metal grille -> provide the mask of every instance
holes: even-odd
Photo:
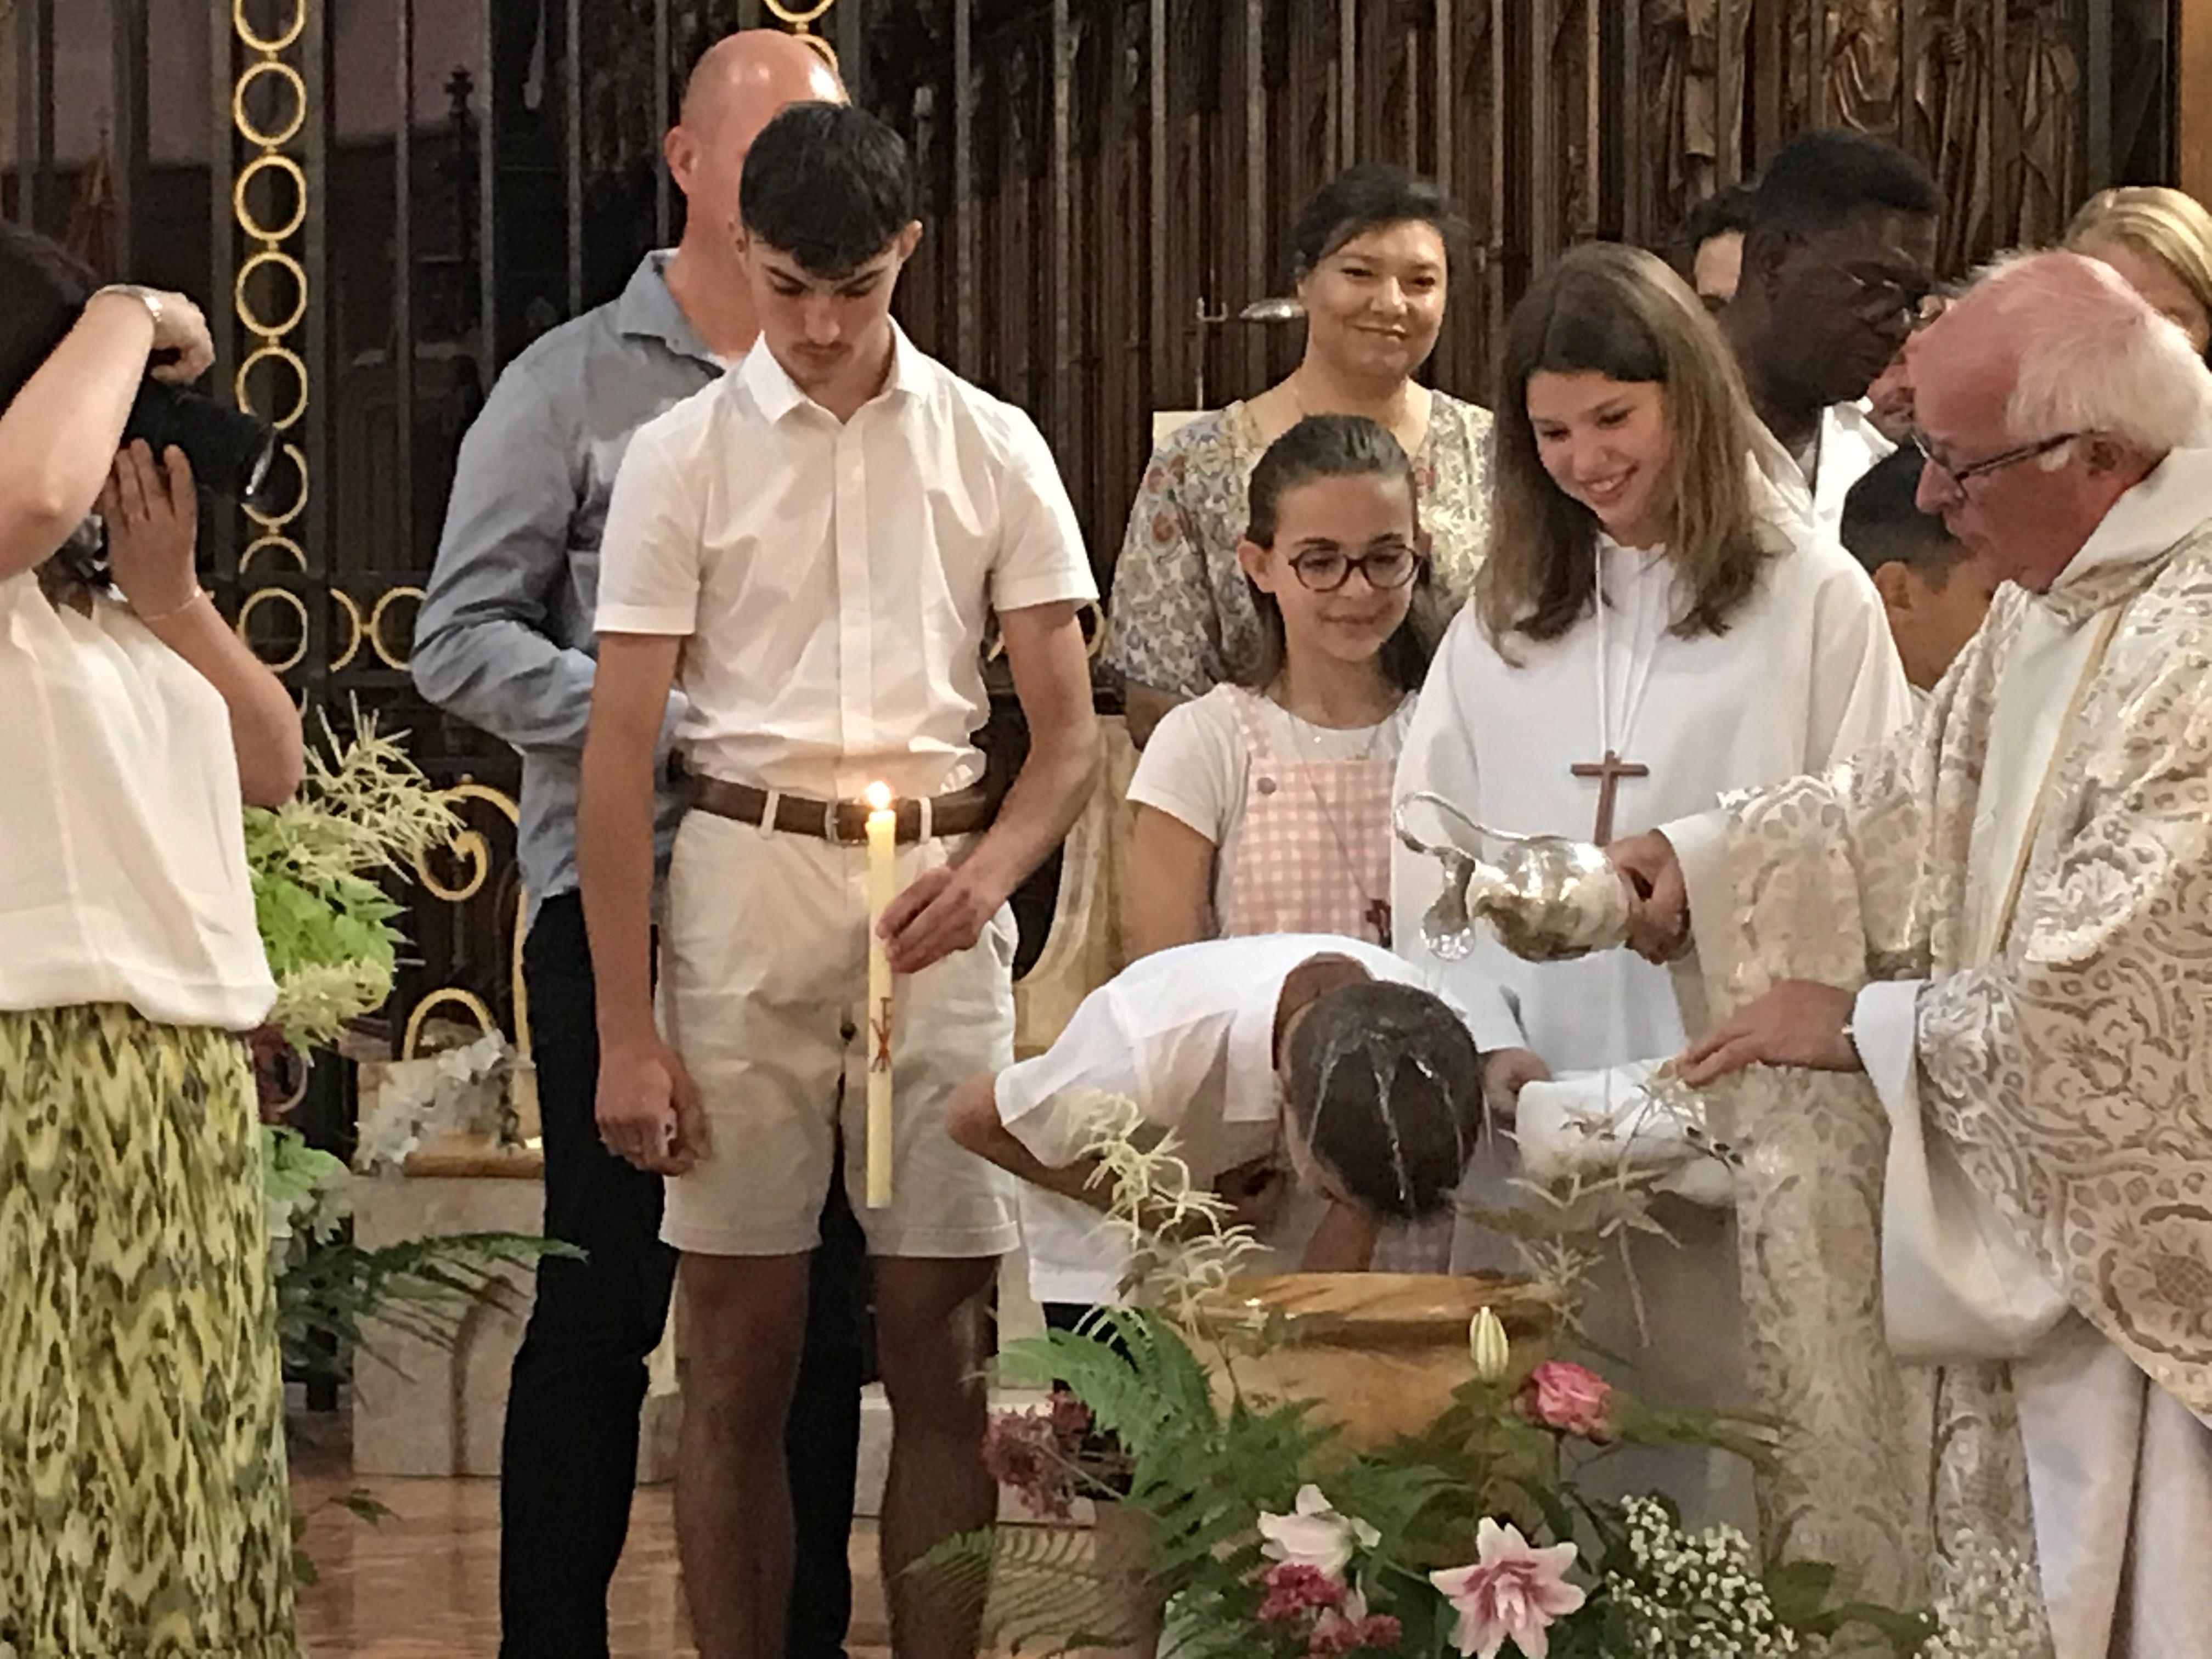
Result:
[[[1949,204],[1943,255],[1951,267],[2050,232],[2095,186],[2171,177],[2173,6],[2154,0],[836,0],[815,27],[836,49],[854,94],[908,134],[926,176],[927,237],[902,286],[901,313],[924,349],[1036,414],[1059,455],[1103,574],[1109,574],[1155,410],[1252,393],[1296,362],[1296,329],[1237,320],[1246,304],[1284,290],[1297,201],[1349,161],[1394,159],[1440,176],[1465,203],[1477,240],[1429,375],[1484,402],[1504,310],[1535,268],[1580,237],[1662,240],[1696,196],[1745,175],[1802,127],[1844,122],[1895,137],[1937,167]],[[214,584],[229,615],[306,702],[343,714],[355,701],[415,732],[417,755],[467,813],[470,828],[412,896],[416,954],[392,1014],[394,1042],[432,1016],[514,1024],[512,757],[414,699],[404,664],[459,437],[498,369],[543,329],[617,292],[644,249],[675,234],[682,209],[657,161],[687,64],[716,34],[772,21],[755,0],[0,0],[13,67],[5,210],[128,275],[202,294],[217,325],[221,383],[285,426],[297,497],[270,523],[222,512],[208,526]],[[200,113],[179,116],[178,66],[205,62]]]

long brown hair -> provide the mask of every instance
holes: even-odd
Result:
[[[1622,382],[1658,385],[1673,441],[1666,484],[1665,543],[1681,602],[1672,631],[1680,638],[1722,633],[1752,594],[1769,551],[1750,472],[1755,419],[1735,361],[1713,322],[1683,283],[1654,255],[1621,245],[1594,243],[1573,248],[1536,282],[1516,307],[1508,326],[1492,438],[1490,550],[1476,578],[1474,605],[1487,635],[1502,652],[1510,635],[1543,641],[1565,635],[1594,605],[1597,519],[1561,490],[1544,468],[1527,409],[1526,387],[1537,373],[1595,373]]]

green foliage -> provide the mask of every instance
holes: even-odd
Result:
[[[533,1265],[544,1257],[580,1258],[582,1252],[560,1241],[512,1233],[480,1231],[414,1240],[366,1250],[345,1237],[313,1244],[276,1280],[279,1332],[286,1364],[311,1369],[329,1364],[328,1345],[377,1358],[372,1334],[379,1327],[450,1350],[464,1319],[482,1301],[499,1302],[511,1295],[500,1270]]]
[[[986,1608],[992,1645],[1015,1654],[1127,1644],[1139,1634],[1121,1627],[1125,1615],[1114,1586],[1097,1566],[1091,1538],[1081,1531],[1060,1527],[994,1526],[946,1540],[908,1571],[927,1572],[939,1589],[971,1609]]]
[[[323,747],[310,746],[306,781],[297,797],[279,810],[249,809],[245,815],[246,848],[258,928],[280,994],[271,1021],[301,1048],[329,1044],[349,1019],[373,1011],[388,999],[401,936],[393,923],[403,909],[373,878],[379,872],[404,875],[428,849],[450,839],[457,823],[450,809],[392,735],[378,733],[373,719],[356,715],[353,734],[342,741],[325,719]]]

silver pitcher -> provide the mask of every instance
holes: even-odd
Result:
[[[1431,951],[1445,960],[1459,960],[1473,950],[1476,921],[1486,921],[1501,943],[1516,956],[1534,962],[1564,961],[1626,945],[1633,892],[1628,880],[1595,845],[1553,835],[1523,836],[1491,830],[1437,794],[1426,791],[1411,793],[1396,803],[1392,821],[1400,840],[1412,850],[1436,858],[1443,867],[1443,890],[1423,917],[1420,933]],[[1468,832],[1464,842],[1448,832],[1443,841],[1424,841],[1409,825],[1409,808],[1431,805]],[[1496,849],[1495,862],[1483,857],[1481,848],[1486,842]]]

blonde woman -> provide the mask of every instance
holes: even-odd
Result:
[[[1439,590],[1454,604],[1466,597],[1485,538],[1489,412],[1419,384],[1413,377],[1435,349],[1467,229],[1455,205],[1435,182],[1395,166],[1366,163],[1341,173],[1304,204],[1294,230],[1297,287],[1308,331],[1299,367],[1267,391],[1188,422],[1155,452],[1132,507],[1111,593],[1108,660],[1124,675],[1130,731],[1140,746],[1168,709],[1249,673],[1262,647],[1263,629],[1238,559],[1249,478],[1267,447],[1307,416],[1364,415],[1390,431],[1411,459]]]
[[[2181,328],[2200,356],[2212,347],[2212,212],[2184,191],[2164,186],[2127,186],[2103,190],[2085,203],[2069,228],[2064,246],[2109,265],[2151,306]]]
[[[1850,556],[1789,513],[1753,472],[1755,420],[1733,357],[1693,294],[1656,257],[1619,246],[1576,248],[1537,282],[1513,312],[1504,344],[1495,430],[1492,538],[1474,596],[1441,645],[1403,744],[1395,791],[1435,790],[1490,827],[1602,842],[1711,809],[1722,792],[1765,784],[1824,766],[1904,724],[1909,700],[1876,591]],[[1668,971],[1615,952],[1542,966],[1521,962],[1487,940],[1466,961],[1440,967],[1445,994],[1472,1011],[1492,1111],[1507,1119],[1527,1082],[1674,1055],[1686,1036]],[[1726,1224],[1705,1213],[1676,1230],[1685,1246],[1637,1254],[1652,1346],[1638,1356],[1643,1391],[1677,1403],[1741,1403]],[[1748,1522],[1748,1485],[1717,1459],[1670,1454],[1622,1477],[1659,1480],[1696,1516]],[[1393,915],[1401,951],[1424,954],[1419,924],[1437,891],[1434,865],[1401,851],[1395,863]],[[1601,1285],[1590,1314],[1596,1341],[1633,1352],[1644,1339]],[[1509,1204],[1515,1169],[1486,1146],[1470,1178],[1481,1206]],[[1463,1229],[1461,1263],[1496,1267],[1511,1259],[1502,1241]]]

